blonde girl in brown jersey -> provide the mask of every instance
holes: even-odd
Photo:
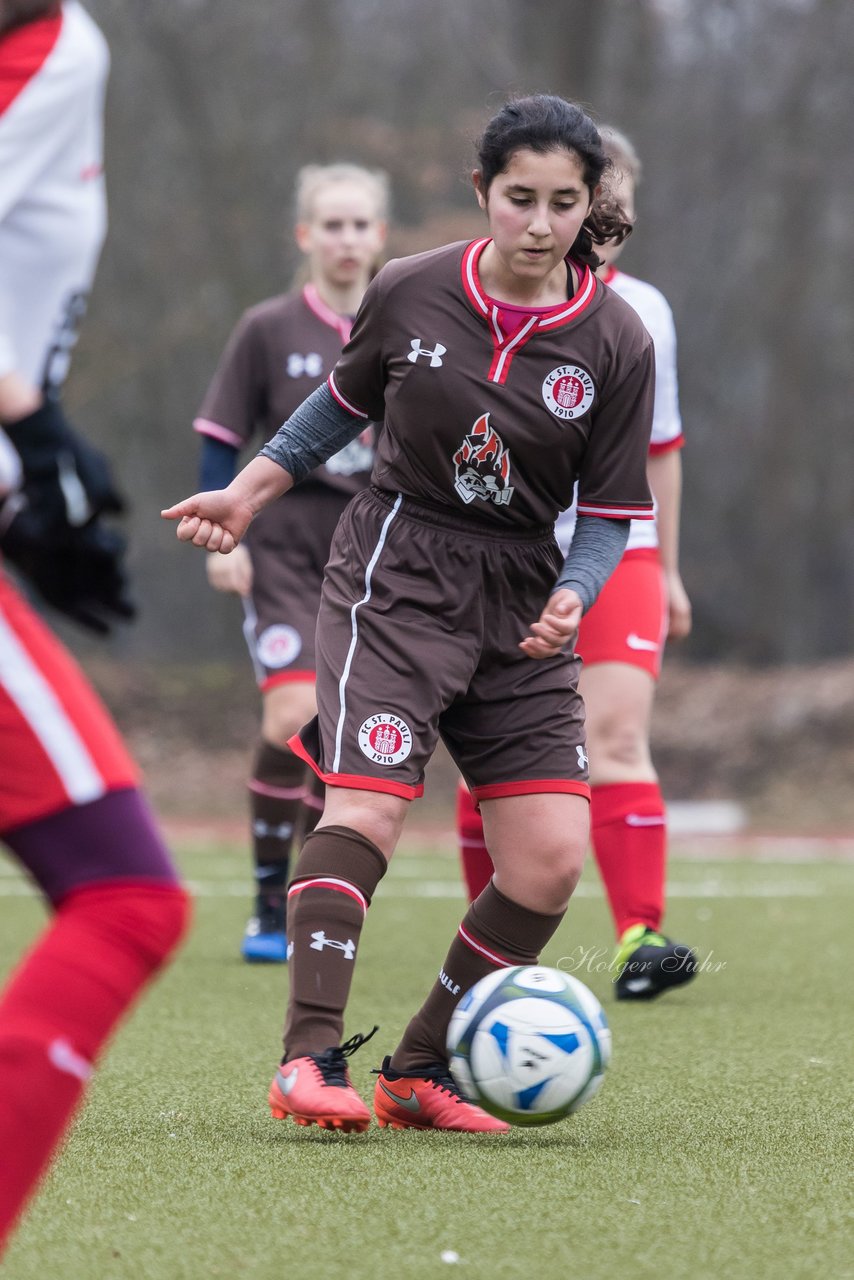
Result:
[[[314,634],[324,566],[336,523],[349,498],[368,482],[373,457],[368,438],[316,470],[295,501],[274,504],[254,527],[251,538],[228,556],[214,555],[207,559],[208,580],[215,590],[240,596],[244,606],[244,629],[262,697],[261,731],[248,784],[256,900],[239,948],[244,959],[253,963],[286,963],[285,899],[291,851],[315,825],[322,810],[324,786],[288,746],[288,741],[315,712]],[[194,424],[202,438],[201,481],[203,488],[224,486],[234,478],[239,450],[254,433],[266,439],[332,369],[384,247],[389,196],[387,175],[349,163],[305,166],[297,175],[294,237],[303,259],[294,290],[251,307],[241,318],[226,347]]]
[[[354,435],[364,418],[384,416],[371,489],[356,497],[341,519],[327,567],[318,630],[318,718],[291,741],[329,785],[324,818],[305,844],[289,890],[289,938],[293,951],[284,1058],[269,1091],[273,1116],[345,1130],[363,1131],[371,1115],[349,1079],[347,1059],[366,1037],[342,1041],[344,1013],[365,912],[398,840],[410,800],[420,794],[423,769],[440,732],[481,805],[496,875],[466,913],[431,992],[379,1073],[373,1107],[382,1126],[497,1132],[507,1128],[464,1099],[448,1072],[444,1034],[457,1001],[482,976],[506,965],[533,963],[558,927],[580,874],[590,826],[582,712],[571,646],[580,618],[623,553],[630,517],[652,517],[645,467],[652,408],[652,344],[634,312],[595,280],[594,244],[626,235],[630,225],[620,209],[598,198],[606,159],[595,124],[574,104],[545,95],[509,102],[486,127],[473,184],[490,229],[487,238],[388,264],[370,286],[349,343],[332,375],[225,491],[196,495],[166,510],[182,541],[229,554],[261,507],[304,476],[312,461]],[[553,540],[553,519],[569,503],[576,477],[581,490],[577,531],[564,563]]]

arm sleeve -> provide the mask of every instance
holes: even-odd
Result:
[[[323,384],[313,392],[282,426],[274,437],[260,451],[260,455],[274,461],[291,474],[296,484],[359,435],[364,428],[364,421],[342,406],[333,396],[328,385]]]
[[[193,425],[197,432],[239,448],[250,438],[264,412],[266,383],[262,345],[250,311],[242,316],[227,343]]]
[[[204,436],[202,442],[199,476],[200,491],[218,490],[227,487],[235,477],[237,468],[238,450],[230,444],[210,436]]]
[[[616,519],[653,519],[653,504],[646,476],[646,469],[652,421],[655,380],[653,342],[647,337],[645,344],[624,374],[605,393],[596,413],[587,447],[582,462],[578,486],[578,515]]]
[[[571,588],[581,597],[585,614],[594,603],[605,583],[621,559],[629,537],[630,521],[610,518],[606,519],[579,515],[573,537],[561,572],[553,589]]]

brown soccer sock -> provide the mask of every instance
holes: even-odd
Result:
[[[287,932],[290,952],[290,992],[284,1039],[286,1060],[318,1052],[340,1043],[346,1003],[349,995],[356,952],[366,911],[374,892],[388,865],[384,856],[370,840],[352,829],[328,825],[307,836],[288,894]]]
[[[405,1072],[447,1061],[446,1034],[449,1022],[460,997],[481,978],[498,968],[536,963],[540,952],[555,932],[565,913],[544,915],[520,906],[506,897],[490,882],[466,913],[435,984],[421,1008],[408,1025],[400,1044],[392,1056],[392,1069]]]
[[[290,750],[278,747],[262,739],[259,744],[249,784],[255,874],[258,896],[267,900],[284,898],[295,825],[305,793],[305,763]]]

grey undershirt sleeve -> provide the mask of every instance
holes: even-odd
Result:
[[[275,436],[258,452],[281,466],[293,476],[296,484],[361,433],[369,423],[365,420],[358,418],[340,406],[325,382],[313,392],[286,421]]]
[[[585,614],[595,601],[599,593],[623,555],[629,535],[630,521],[579,515],[563,568],[553,589],[568,588],[576,591],[582,600]]]

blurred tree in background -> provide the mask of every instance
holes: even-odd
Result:
[[[85,0],[110,42],[114,63],[106,117],[111,230],[68,391],[76,418],[112,452],[133,498],[134,566],[143,608],[140,622],[115,644],[119,655],[177,660],[240,657],[239,607],[207,589],[202,565],[158,519],[158,508],[196,488],[197,441],[190,425],[226,337],[242,308],[287,287],[296,262],[289,243],[293,176],[304,162],[350,159],[388,169],[394,189],[393,255],[480,233],[482,224],[467,181],[480,128],[509,92],[553,91],[579,100],[633,137],[645,164],[637,229],[621,265],[660,286],[673,304],[679,330],[682,405],[689,445],[685,454],[684,575],[696,609],[696,632],[686,652],[698,659],[779,662],[844,654],[854,648],[854,454],[851,419],[854,336],[854,156],[851,103],[854,7],[848,0],[437,0],[140,0]]]

